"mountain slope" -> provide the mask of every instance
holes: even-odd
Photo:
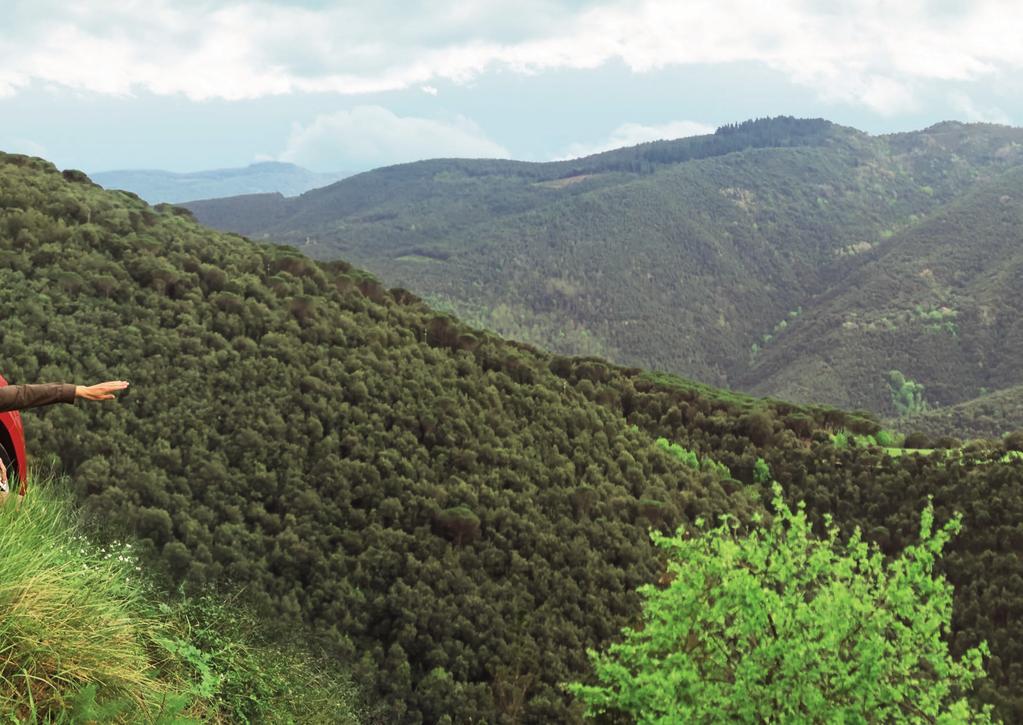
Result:
[[[1020,384],[1023,349],[1023,303],[1020,296],[1023,282],[1023,168],[1017,168],[978,184],[974,189],[893,238],[854,273],[836,285],[765,349],[740,384],[755,392],[770,392],[792,400],[814,400],[847,407],[863,407],[897,414],[889,372],[893,370],[924,386],[923,399],[933,406],[955,405],[985,392]]]
[[[277,162],[260,162],[241,168],[233,168],[184,173],[177,173],[158,170],[118,170],[95,173],[91,179],[107,188],[131,191],[151,203],[166,202],[176,203],[192,200],[271,192],[294,196],[314,188],[329,184],[341,178],[344,174],[328,174],[312,172],[292,164]]]
[[[478,325],[564,353],[601,355],[622,363],[674,371],[712,383],[781,395],[795,390],[785,382],[761,384],[760,354],[796,317],[836,294],[835,287],[900,239],[896,236],[995,175],[1018,166],[1023,158],[1023,130],[989,125],[941,124],[921,132],[876,138],[822,121],[770,119],[728,127],[711,136],[649,144],[568,162],[529,164],[518,162],[440,160],[386,168],[360,175],[291,200],[251,197],[190,204],[200,220],[219,227],[288,242],[319,258],[345,257]],[[821,367],[812,372],[826,378],[811,394],[823,400],[889,412],[887,402]],[[931,385],[956,386],[955,379],[945,377]]]
[[[608,638],[634,612],[636,587],[656,575],[657,564],[645,530],[652,520],[667,528],[692,517],[752,506],[738,490],[726,495],[717,479],[698,475],[616,414],[567,387],[539,354],[472,331],[428,309],[407,292],[390,292],[346,264],[319,265],[287,249],[262,246],[199,227],[180,208],[151,208],[128,194],[101,191],[79,172],[60,173],[41,160],[0,155],[0,258],[7,272],[0,296],[6,320],[0,331],[5,377],[11,382],[123,377],[133,385],[117,405],[56,407],[26,414],[27,435],[35,452],[54,457],[70,472],[88,514],[126,527],[178,579],[193,589],[230,579],[278,620],[309,623],[382,702],[389,721],[493,719],[510,708],[533,720],[564,721],[569,707],[558,685],[586,667],[585,648]]]
[[[101,191],[82,174],[21,156],[0,156],[0,262],[7,271],[0,295],[7,318],[0,331],[5,377],[15,382],[123,376],[134,384],[115,406],[60,406],[24,414],[32,453],[66,467],[86,513],[139,535],[147,554],[191,590],[231,580],[280,624],[306,623],[374,697],[381,722],[575,722],[580,714],[559,683],[587,676],[586,648],[604,646],[639,614],[635,586],[656,581],[664,571],[647,534],[652,526],[664,531],[727,511],[741,522],[760,512],[772,473],[793,500],[805,500],[817,524],[827,514],[848,534],[856,527],[889,554],[915,540],[920,508],[933,495],[939,520],[963,510],[967,528],[949,549],[946,572],[956,588],[953,652],[987,639],[992,647],[991,677],[976,694],[1009,719],[1023,718],[1023,567],[1016,553],[1023,533],[1023,468],[990,445],[963,455],[893,456],[852,436],[830,438],[840,428],[862,436],[879,432],[876,420],[827,408],[761,400],[595,359],[556,356],[473,329],[426,306],[406,291],[384,287],[344,262],[318,263],[292,251],[201,228],[181,209],[148,206],[130,194]]]
[[[933,437],[945,435],[952,431],[961,436],[971,438],[994,438],[1002,436],[1006,431],[1023,431],[1023,385],[1016,385],[957,404],[907,416],[892,422],[905,432],[919,431]]]

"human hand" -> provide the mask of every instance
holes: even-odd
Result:
[[[105,400],[114,398],[114,392],[127,388],[129,385],[128,381],[109,381],[89,386],[76,385],[75,396],[88,400]]]

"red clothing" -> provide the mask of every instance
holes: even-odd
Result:
[[[75,399],[75,384],[50,383],[45,384],[11,385],[0,387],[0,412],[23,409],[47,405],[60,402],[73,404]]]

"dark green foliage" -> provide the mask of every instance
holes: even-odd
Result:
[[[1008,434],[1004,437],[1003,443],[1005,451],[1023,451],[1023,431],[1016,431],[1016,432]]]
[[[1012,722],[1023,715],[1023,566],[1016,554],[1023,543],[1023,464],[978,447],[976,455],[892,456],[855,438],[878,434],[881,424],[863,414],[754,398],[598,360],[554,356],[465,327],[342,262],[316,263],[293,252],[202,229],[171,209],[153,210],[132,197],[66,181],[44,161],[0,156],[0,253],[8,268],[2,298],[7,319],[0,330],[5,376],[14,382],[124,376],[134,385],[116,405],[54,407],[24,414],[34,455],[57,458],[71,473],[85,509],[104,522],[144,534],[143,545],[190,591],[211,582],[233,581],[283,625],[303,621],[317,632],[329,653],[353,668],[386,722],[565,721],[577,714],[557,684],[586,675],[586,647],[602,647],[639,614],[635,589],[661,571],[647,533],[729,511],[745,522],[760,511],[765,491],[756,483],[758,458],[818,523],[829,512],[847,535],[855,525],[890,555],[915,539],[918,512],[931,494],[940,520],[962,510],[965,530],[950,546],[942,569],[956,589],[950,645],[955,656],[987,639],[993,658],[979,697]],[[661,437],[698,456],[700,470],[686,465],[654,442]],[[849,446],[836,449],[829,435],[849,430]],[[87,282],[76,294],[64,274],[70,270]]]
[[[144,549],[191,592],[227,580],[244,589],[248,603],[283,623],[310,625],[340,662],[354,662],[359,683],[384,704],[387,721],[496,720],[515,712],[535,721],[565,719],[568,699],[555,685],[585,668],[585,647],[599,644],[634,614],[637,586],[657,571],[646,531],[653,521],[667,531],[696,514],[750,509],[741,490],[731,496],[654,445],[650,435],[629,428],[620,415],[566,388],[540,353],[467,328],[347,266],[314,262],[286,248],[263,246],[201,228],[169,206],[156,210],[131,197],[67,181],[48,164],[4,155],[0,159],[0,251],[10,262],[1,294],[6,320],[0,331],[5,377],[13,382],[123,377],[133,385],[115,405],[58,406],[25,414],[26,432],[35,457],[54,458],[70,473],[88,515],[140,537]],[[618,395],[598,381],[612,378],[611,367],[590,361],[596,396],[606,401]],[[70,269],[85,279],[108,278],[101,291],[59,284]]]
[[[438,513],[435,519],[435,523],[445,537],[449,538],[458,546],[476,540],[480,535],[480,519],[466,506],[462,506],[446,509]]]
[[[1023,175],[1018,158],[998,173],[984,175],[945,204],[889,238],[829,290],[824,303],[806,311],[787,334],[784,344],[761,352],[750,375],[764,382],[751,389],[795,399],[813,398],[844,406],[861,405],[888,415],[912,416],[894,425],[905,431],[921,429],[932,435],[952,431],[965,436],[999,436],[1020,424],[1020,364],[1023,353],[1023,299],[1018,293],[1018,281],[1023,265],[1023,205],[1018,194]],[[952,148],[945,159],[964,170],[969,163]],[[963,133],[967,138],[987,135],[986,127]],[[911,156],[921,163],[928,153],[918,148]],[[1008,143],[1007,138],[996,132],[991,138]],[[903,377],[888,377],[894,367]],[[936,412],[921,415],[928,406]],[[952,333],[945,329],[954,320]]]
[[[921,431],[914,431],[906,436],[903,444],[906,448],[913,449],[926,449],[932,447],[932,439],[925,433]]]

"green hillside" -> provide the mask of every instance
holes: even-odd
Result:
[[[1023,385],[1016,385],[954,405],[907,416],[891,422],[905,432],[919,431],[934,437],[944,435],[951,431],[968,438],[997,438],[1007,431],[1023,431]]]
[[[617,415],[567,388],[537,354],[467,330],[428,309],[406,293],[392,293],[343,263],[320,266],[284,248],[258,247],[236,237],[207,231],[170,207],[156,210],[122,193],[102,192],[76,171],[63,175],[39,160],[5,155],[0,180],[3,226],[5,377],[12,382],[118,376],[132,381],[131,392],[115,406],[59,407],[27,415],[27,433],[36,452],[55,456],[69,473],[88,514],[125,525],[180,580],[195,589],[227,579],[246,588],[253,602],[279,620],[310,623],[387,706],[387,720],[454,718],[524,708],[532,719],[565,719],[566,697],[556,686],[585,667],[585,649],[610,636],[634,611],[637,587],[658,569],[645,529],[651,516],[667,527],[699,514],[750,509],[741,491],[726,494],[716,480],[701,478]]]
[[[280,625],[311,626],[324,650],[354,672],[379,722],[572,722],[583,711],[560,685],[590,676],[586,648],[604,646],[638,615],[637,586],[657,580],[664,567],[647,534],[727,512],[744,522],[762,511],[772,473],[793,500],[804,499],[815,522],[830,513],[848,534],[855,525],[890,554],[916,539],[919,512],[932,495],[939,522],[962,510],[965,529],[950,547],[944,568],[957,593],[950,642],[956,656],[985,638],[991,646],[990,676],[975,695],[1012,721],[1023,716],[1023,566],[1016,554],[1023,536],[1023,466],[990,443],[958,456],[890,455],[865,437],[885,438],[871,417],[748,397],[593,358],[564,357],[506,341],[432,310],[404,289],[389,289],[345,262],[317,263],[287,248],[270,246],[202,228],[183,209],[150,206],[129,194],[102,191],[78,171],[59,172],[41,160],[0,155],[0,257],[6,273],[2,294],[4,375],[11,382],[119,377],[133,381],[128,394],[110,406],[58,406],[25,414],[28,439],[36,458],[54,459],[67,471],[87,515],[140,538],[140,548],[189,592],[229,582]]]
[[[754,392],[777,394],[791,400],[820,400],[843,406],[861,406],[891,414],[923,411],[900,409],[890,371],[923,385],[922,403],[938,409],[1021,383],[1023,348],[1023,300],[1019,294],[1023,277],[1023,201],[1020,195],[1023,166],[976,183],[973,189],[891,239],[869,261],[831,288],[826,298],[800,315],[776,342],[763,349],[741,384]],[[1006,418],[996,434],[1010,430],[1014,418]]]
[[[909,282],[920,270],[884,267],[877,259],[907,258],[896,251],[907,238],[942,249],[955,244],[958,258],[983,263],[993,246],[1012,244],[1004,226],[970,210],[964,198],[1023,161],[1023,130],[993,125],[944,123],[919,132],[874,137],[824,121],[780,118],[746,122],[704,137],[646,144],[573,161],[537,164],[506,161],[437,160],[379,169],[290,200],[261,196],[189,204],[201,221],[225,229],[291,243],[316,258],[346,258],[481,327],[564,354],[596,354],[624,364],[662,369],[738,389],[892,413],[883,378],[895,366],[875,354],[865,360],[856,353],[875,343],[870,329],[844,327],[845,345],[833,354],[818,325],[790,344],[793,328],[838,296],[868,317],[880,316],[892,278]],[[976,396],[978,375],[963,381],[952,364],[924,380],[936,405]],[[957,340],[962,359],[1012,356],[999,337]],[[1005,285],[990,290],[982,306],[1010,303]],[[903,358],[932,355],[933,344],[905,346]],[[940,225],[959,212],[963,215],[954,234]],[[835,360],[810,364],[804,351]],[[1011,193],[1001,217],[1020,205]],[[866,288],[856,296],[851,279]]]

